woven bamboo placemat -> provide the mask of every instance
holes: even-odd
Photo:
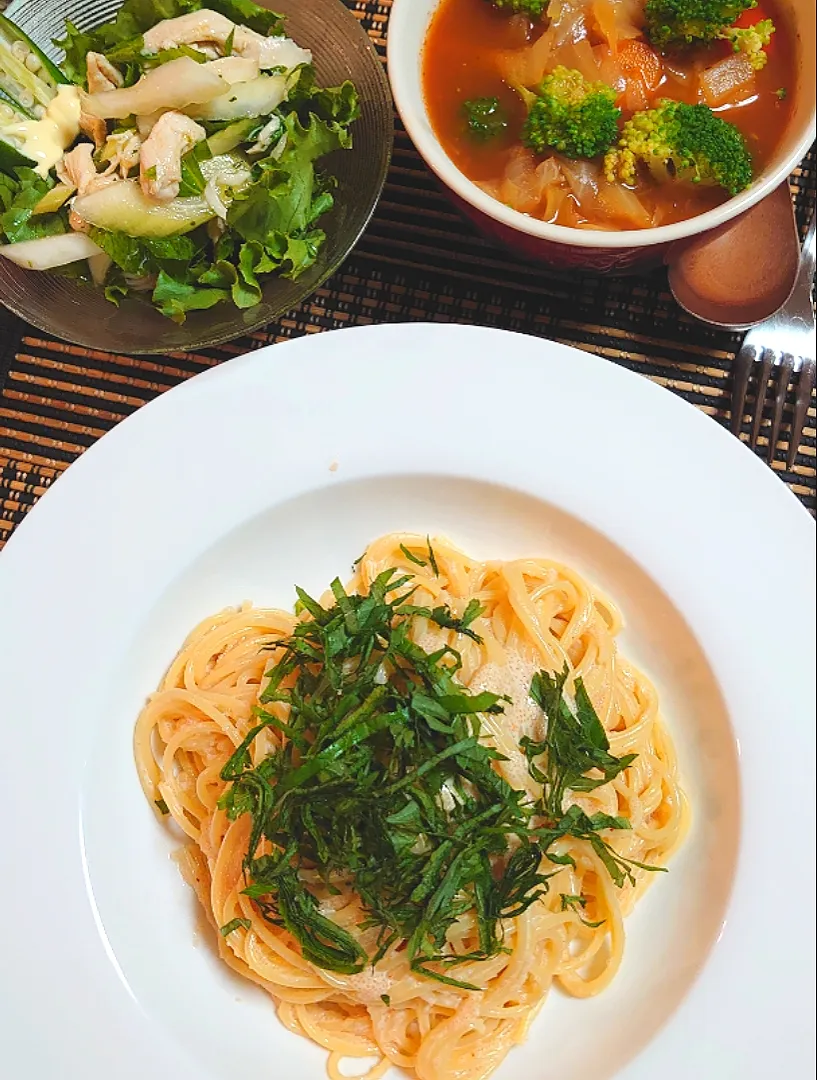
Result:
[[[303,304],[267,329],[218,348],[166,357],[136,358],[80,349],[42,335],[0,309],[0,547],[43,492],[89,445],[134,410],[177,383],[232,356],[307,333],[374,322],[415,320],[477,323],[538,335],[592,351],[666,386],[722,423],[727,423],[731,364],[741,336],[705,326],[683,315],[668,293],[665,272],[621,279],[550,272],[518,260],[484,240],[454,210],[398,124],[393,164],[379,209],[363,239],[339,272]],[[784,450],[779,450],[773,468],[813,513],[817,504],[815,409],[812,403],[802,446],[792,471],[785,470]],[[372,38],[384,62],[390,0],[345,0]],[[814,149],[790,180],[801,229],[814,209],[817,154]],[[767,444],[762,432],[758,451],[765,454]]]

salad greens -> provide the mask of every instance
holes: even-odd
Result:
[[[35,215],[35,210],[54,185],[50,179],[41,177],[32,169],[23,167],[15,170],[14,175],[0,174],[0,232],[7,238],[9,243],[17,243],[65,233],[68,229],[67,217],[64,211]]]
[[[490,692],[472,693],[457,681],[461,655],[449,645],[429,653],[410,639],[412,619],[417,615],[480,640],[472,627],[483,608],[473,600],[459,619],[445,605],[431,609],[413,604],[412,576],[389,568],[378,576],[367,595],[348,595],[338,579],[331,584],[334,603],[326,608],[298,588],[298,608],[305,616],[291,636],[270,646],[275,655],[255,725],[221,771],[228,785],[219,804],[233,820],[249,814],[251,830],[244,862],[245,891],[266,918],[294,935],[307,959],[323,968],[349,974],[378,963],[392,949],[405,945],[412,970],[433,980],[473,991],[481,988],[456,976],[457,966],[503,952],[503,923],[525,911],[549,890],[551,877],[573,860],[563,841],[569,837],[591,845],[617,886],[632,878],[633,862],[618,854],[607,839],[611,831],[630,829],[627,819],[601,814],[589,816],[577,805],[564,805],[569,792],[584,793],[607,783],[633,762],[634,755],[615,758],[580,679],[575,680],[575,708],[563,696],[568,674],[538,673],[530,692],[548,720],[544,741],[522,740],[521,748],[542,794],[536,801],[509,785],[493,765],[506,759],[481,739],[481,715],[501,713],[510,699]],[[365,918],[358,928],[372,930],[367,945],[322,913],[314,888],[318,880],[330,894],[344,883],[361,898]],[[468,913],[478,928],[478,945],[468,952],[452,950],[447,931]],[[268,726],[286,736],[282,746],[254,764],[250,751],[257,736]],[[561,904],[583,912],[587,898],[565,893]],[[225,936],[242,925],[235,920],[221,928]]]
[[[226,82],[214,109],[200,104],[117,120],[104,119],[116,111],[82,113],[74,138],[52,167],[19,151],[37,143],[40,122],[34,113],[15,112],[5,129],[19,131],[10,121],[31,120],[33,133],[0,160],[0,254],[14,260],[14,244],[79,231],[86,233],[102,260],[93,277],[113,304],[132,294],[148,297],[161,313],[181,323],[188,313],[228,302],[245,309],[261,303],[263,278],[271,273],[295,279],[315,263],[327,237],[319,222],[334,206],[335,179],[321,167],[325,156],[352,147],[351,127],[359,113],[358,94],[350,81],[331,89],[318,86],[308,54],[284,37],[283,18],[247,0],[126,0],[113,21],[85,32],[68,23],[59,45],[65,53],[61,71],[39,89],[48,103],[60,92],[70,107],[74,99],[86,110],[115,96],[119,87],[142,87],[146,77],[174,59],[204,65],[215,72],[221,63],[231,64],[237,30],[256,52],[246,50],[239,64],[250,65],[250,81]],[[146,52],[144,35],[159,23],[197,12],[214,25],[234,24],[227,38],[190,42],[182,32],[173,47]],[[274,66],[263,58],[270,38],[280,40],[288,65]],[[74,160],[85,138],[94,140],[92,160]],[[173,131],[173,116],[185,124],[193,139]],[[71,98],[78,90],[58,84],[69,81],[91,96]],[[229,115],[231,120],[206,120],[206,115]]]
[[[89,52],[96,52],[107,56],[114,63],[125,61],[141,68],[138,59],[141,55],[140,40],[147,31],[162,21],[204,9],[215,11],[230,19],[237,25],[243,25],[264,35],[283,35],[283,17],[258,6],[250,0],[144,0],[126,0],[115,19],[93,30],[81,31],[66,19],[66,37],[55,42],[66,53],[62,67],[66,75],[76,83],[84,83],[86,72],[86,57]],[[135,81],[134,72],[130,77]]]

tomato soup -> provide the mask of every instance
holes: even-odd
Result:
[[[757,69],[725,39],[661,53],[645,40],[643,0],[552,0],[539,20],[495,8],[489,0],[442,0],[428,31],[423,58],[423,85],[428,114],[439,141],[457,167],[493,197],[522,212],[542,220],[579,228],[624,229],[665,225],[696,216],[728,200],[732,193],[717,184],[659,179],[648,168],[640,167],[630,183],[605,178],[604,156],[574,159],[550,149],[538,154],[523,145],[522,135],[530,100],[544,77],[558,67],[578,70],[587,81],[605,83],[615,90],[619,130],[634,114],[653,107],[662,99],[705,105],[741,132],[751,157],[752,175],[756,176],[772,157],[792,110],[789,91],[794,81],[794,45],[784,17],[772,0],[745,13],[738,26],[770,18],[776,27],[765,50],[765,64]],[[475,138],[464,110],[465,102],[496,98],[507,127],[491,138]]]

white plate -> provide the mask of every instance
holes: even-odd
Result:
[[[4,944],[0,969],[0,1071],[9,1077],[75,1080],[277,1077],[320,1080],[325,1054],[282,1029],[267,998],[226,971],[198,931],[194,903],[168,857],[170,842],[143,802],[130,756],[134,716],[186,632],[202,614],[244,599],[289,606],[294,582],[319,590],[378,534],[400,528],[446,533],[476,555],[556,554],[580,568],[621,602],[628,624],[623,646],[657,680],[693,806],[694,824],[685,846],[630,919],[624,967],[611,989],[591,1002],[551,995],[523,1048],[513,1051],[498,1074],[502,1080],[723,1080],[814,1075],[814,523],[765,465],[704,415],[651,383],[593,356],[540,340],[485,329],[403,324],[326,334],[259,351],[192,380],[149,404],[90,449],[33,510],[0,557],[0,669],[5,825],[0,851],[0,915]]]

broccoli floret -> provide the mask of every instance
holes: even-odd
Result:
[[[465,101],[462,106],[462,112],[465,118],[468,132],[476,139],[480,141],[488,141],[502,134],[508,127],[508,118],[498,99],[494,97],[488,97]]]
[[[761,70],[766,64],[768,59],[765,49],[769,44],[772,36],[775,32],[775,27],[771,18],[760,21],[752,26],[744,28],[729,27],[722,31],[719,36],[731,42],[733,49],[735,53],[743,52],[755,70]]]
[[[507,12],[511,14],[521,14],[526,15],[534,19],[540,18],[546,9],[549,0],[490,0],[494,7],[501,11]]]
[[[529,107],[529,114],[523,128],[522,140],[526,146],[540,154],[549,149],[560,151],[570,157],[593,158],[608,149],[619,135],[617,123],[621,110],[615,106],[616,91],[603,82],[588,83],[579,71],[560,66],[544,79],[536,94],[523,93]]]
[[[751,158],[743,136],[735,126],[723,120],[702,104],[691,105],[664,99],[654,108],[637,113],[625,124],[617,145],[607,153],[604,163],[604,174],[610,182],[632,183],[636,180],[638,164],[644,164],[656,175],[696,183],[719,185],[734,195],[748,187],[753,178]]]
[[[700,41],[709,41],[717,39],[725,28],[731,25],[744,11],[757,6],[757,0],[647,0],[645,8],[645,32],[652,44],[662,50]]]

